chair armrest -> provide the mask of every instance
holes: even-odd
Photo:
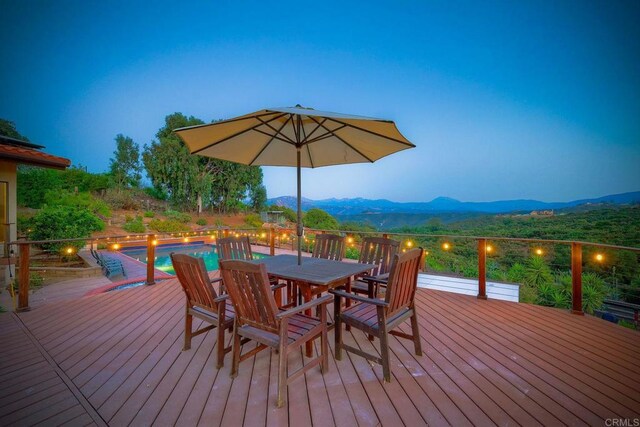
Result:
[[[224,302],[229,299],[229,295],[228,294],[224,294],[224,295],[219,296],[213,300],[215,304],[216,303]]]
[[[319,305],[323,305],[331,302],[332,298],[330,295],[326,295],[321,297],[292,308],[283,312],[281,312],[276,315],[276,318],[281,319],[290,317],[300,312],[314,307]]]
[[[375,283],[382,284],[386,285],[388,282],[388,277],[384,278],[382,278],[374,276],[362,276],[358,278],[358,280]]]
[[[273,285],[271,286],[271,290],[274,291],[281,288],[286,287],[286,284],[284,283],[278,283],[280,284]]]
[[[338,290],[330,290],[329,292],[337,296],[357,301],[362,303],[375,305],[377,306],[384,307],[388,306],[388,303],[382,300],[378,299],[374,299],[365,297],[355,294],[353,294]]]

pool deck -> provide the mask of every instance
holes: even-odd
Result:
[[[640,418],[640,333],[588,316],[576,316],[562,310],[495,300],[484,301],[468,296],[419,288],[416,300],[424,356],[415,356],[410,342],[391,336],[392,383],[383,383],[381,367],[349,353],[339,362],[333,356],[333,332],[329,333],[330,369],[324,376],[315,368],[288,387],[288,404],[279,410],[275,407],[277,355],[266,350],[241,363],[238,378],[229,378],[230,356],[221,370],[215,370],[216,331],[195,337],[190,351],[182,351],[184,320],[184,295],[175,278],[157,284],[44,305],[25,313],[0,313],[0,425],[158,425],[292,426],[505,425],[603,425],[608,418],[631,420]],[[377,342],[371,343],[361,332],[353,330],[344,334],[347,344],[378,353]],[[289,357],[289,369],[296,369],[308,361],[299,351]]]

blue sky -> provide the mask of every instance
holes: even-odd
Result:
[[[347,197],[385,198],[400,201],[427,201],[442,195],[468,201],[531,198],[547,201],[563,201],[640,189],[640,25],[640,1],[592,2],[329,2],[167,2],[63,1],[0,1],[0,47],[2,55],[0,117],[15,121],[19,131],[54,154],[65,156],[95,172],[106,170],[119,132],[132,137],[140,145],[150,142],[168,114],[178,111],[206,120],[228,118],[264,108],[300,104],[322,110],[392,119],[416,147],[372,164],[340,166],[303,171],[303,195],[310,198]],[[269,197],[295,194],[295,170],[266,167],[264,171]]]

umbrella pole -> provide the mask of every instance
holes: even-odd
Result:
[[[301,246],[303,231],[302,216],[301,203],[301,154],[299,146],[297,149],[297,243],[298,261],[298,265],[302,265]]]

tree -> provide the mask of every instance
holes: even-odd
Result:
[[[26,141],[30,141],[27,137],[19,133],[16,128],[14,122],[4,119],[0,119],[0,135],[2,135],[21,140]]]
[[[205,124],[201,120],[194,117],[187,117],[180,113],[175,113],[165,117],[165,126],[159,129],[156,135],[157,140],[153,141],[150,145],[144,147],[142,157],[147,173],[156,189],[165,192],[169,195],[169,199],[174,205],[189,209],[198,208],[199,213],[203,207],[201,202],[203,194],[208,194],[211,190],[211,178],[201,165],[200,156],[192,156],[185,145],[172,131],[181,127]]]
[[[317,208],[313,208],[308,210],[304,216],[303,221],[304,226],[311,228],[325,230],[338,230],[339,224],[337,220],[325,211]]]
[[[110,171],[117,186],[121,188],[130,187],[138,187],[140,182],[141,176],[140,151],[139,147],[132,139],[121,134],[118,134],[115,139],[116,143],[116,149],[114,152],[114,158],[110,159]]]
[[[165,125],[156,133],[157,140],[144,148],[143,161],[148,174],[155,188],[166,192],[174,205],[189,209],[195,209],[200,213],[205,206],[217,207],[220,212],[235,212],[245,207],[243,202],[249,197],[252,206],[260,206],[262,194],[259,188],[262,184],[262,172],[261,168],[190,154],[188,149],[172,130],[182,127],[204,124],[204,122],[192,116],[188,117],[179,112],[165,117]]]
[[[266,206],[267,196],[267,191],[264,185],[260,184],[251,188],[250,191],[251,204],[253,211],[260,212]]]

